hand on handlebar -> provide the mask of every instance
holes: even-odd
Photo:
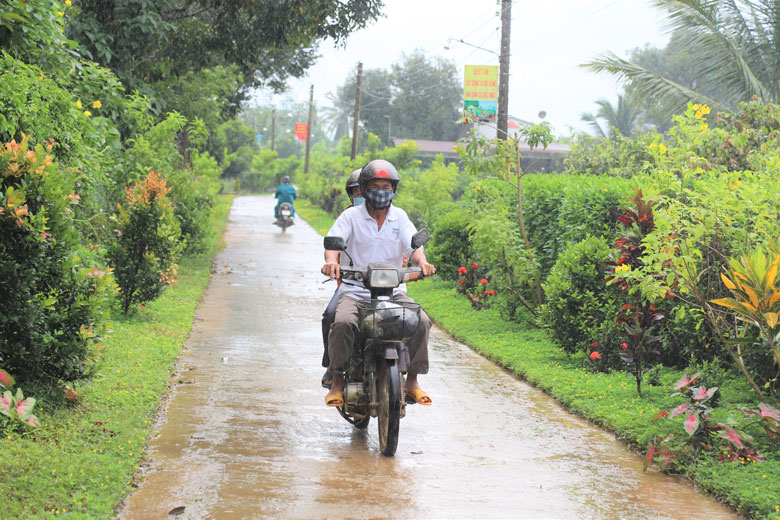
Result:
[[[339,263],[335,262],[329,262],[324,264],[324,265],[321,269],[322,274],[328,276],[331,280],[340,278],[340,267]]]
[[[418,266],[421,268],[423,276],[430,276],[435,275],[436,271],[435,267],[431,264],[427,262],[420,262],[422,263]]]

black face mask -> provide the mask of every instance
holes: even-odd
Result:
[[[373,190],[366,190],[363,194],[367,202],[374,208],[379,210],[388,208],[391,204],[392,200],[394,197],[394,192],[390,190],[371,189]]]

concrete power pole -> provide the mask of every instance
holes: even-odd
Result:
[[[275,149],[275,127],[276,111],[274,108],[272,111],[271,138],[271,150],[274,151]]]
[[[508,94],[510,51],[511,8],[512,0],[502,0],[501,23],[502,27],[501,36],[501,49],[499,63],[499,83],[497,117],[497,137],[500,139],[507,139],[508,135],[507,131],[508,127]]]
[[[309,162],[311,139],[311,133],[313,114],[313,92],[315,86],[311,85],[310,92],[310,97],[308,119],[307,133],[305,155],[305,163],[304,172],[306,175],[309,171]]]
[[[351,156],[351,160],[354,160],[357,154],[358,134],[358,128],[360,117],[361,94],[362,84],[362,61],[358,65],[358,70],[356,94],[356,100],[353,127],[353,134]]]

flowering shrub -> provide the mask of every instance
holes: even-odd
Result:
[[[673,386],[676,391],[672,396],[686,396],[688,401],[670,410],[664,410],[655,416],[654,419],[665,417],[672,419],[678,416],[684,416],[683,427],[687,436],[678,442],[676,434],[670,434],[662,440],[658,437],[649,444],[644,464],[646,469],[650,462],[655,461],[665,470],[681,460],[686,461],[694,457],[702,450],[710,451],[718,449],[720,461],[749,460],[755,462],[763,462],[764,455],[750,445],[754,441],[751,437],[727,424],[716,421],[711,415],[712,409],[707,405],[718,390],[718,387],[707,388],[703,386],[695,387],[696,379],[702,374],[698,373],[690,377],[686,374]],[[780,413],[773,409],[776,417],[780,417]]]
[[[0,391],[2,391],[0,398],[0,425],[5,430],[15,430],[21,427],[27,428],[41,426],[37,418],[33,413],[36,400],[33,398],[25,398],[21,389],[17,387],[15,395],[12,391],[15,382],[12,376],[4,370],[0,368]]]
[[[489,298],[496,295],[496,291],[488,288],[489,282],[486,278],[482,277],[479,270],[480,266],[477,262],[473,262],[469,268],[461,266],[458,270],[458,285],[456,290],[467,297],[472,307],[478,309],[482,309],[488,306],[489,302]]]
[[[177,266],[174,262],[184,245],[179,241],[180,233],[179,225],[174,216],[172,204],[167,195],[170,190],[165,179],[160,177],[158,173],[151,171],[142,182],[126,188],[126,197],[124,203],[118,205],[118,214],[112,217],[117,223],[115,242],[109,247],[108,255],[114,267],[117,283],[120,289],[123,312],[127,313],[132,305],[145,303],[158,297],[165,287],[175,282]]]
[[[20,142],[13,141],[0,146],[0,281],[0,355],[6,368],[23,381],[72,380],[85,377],[93,365],[92,358],[96,356],[110,297],[114,287],[110,272],[102,263],[99,248],[84,246],[73,219],[74,210],[80,203],[80,195],[75,192],[81,174],[73,169],[61,168],[49,154],[56,145],[51,142],[31,148],[26,135]]]

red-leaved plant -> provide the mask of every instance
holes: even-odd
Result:
[[[676,391],[671,396],[687,396],[688,401],[670,410],[664,410],[655,416],[654,420],[664,417],[671,419],[683,415],[683,428],[687,435],[680,440],[675,434],[670,434],[662,441],[658,436],[649,444],[644,463],[645,471],[651,462],[656,461],[664,471],[681,459],[690,459],[701,451],[719,450],[719,460],[726,461],[749,460],[755,462],[764,462],[764,455],[749,444],[754,441],[750,436],[727,425],[714,420],[711,415],[712,410],[707,403],[718,391],[718,387],[707,388],[703,386],[695,387],[696,378],[701,377],[699,372],[690,377],[686,374],[673,386]]]
[[[625,229],[621,237],[612,245],[617,251],[617,260],[606,262],[606,284],[616,284],[629,302],[621,307],[617,319],[617,325],[623,329],[624,335],[619,354],[625,363],[632,367],[632,372],[636,379],[637,391],[640,396],[643,374],[649,364],[649,357],[660,355],[655,345],[662,339],[657,333],[657,329],[665,323],[666,313],[655,306],[657,302],[646,300],[636,286],[639,282],[628,275],[632,272],[642,268],[645,249],[643,239],[655,229],[653,218],[652,202],[644,201],[641,190],[635,189],[635,197],[629,199],[635,207],[622,210],[624,214],[618,217]],[[667,297],[672,297],[673,293],[667,293]]]

